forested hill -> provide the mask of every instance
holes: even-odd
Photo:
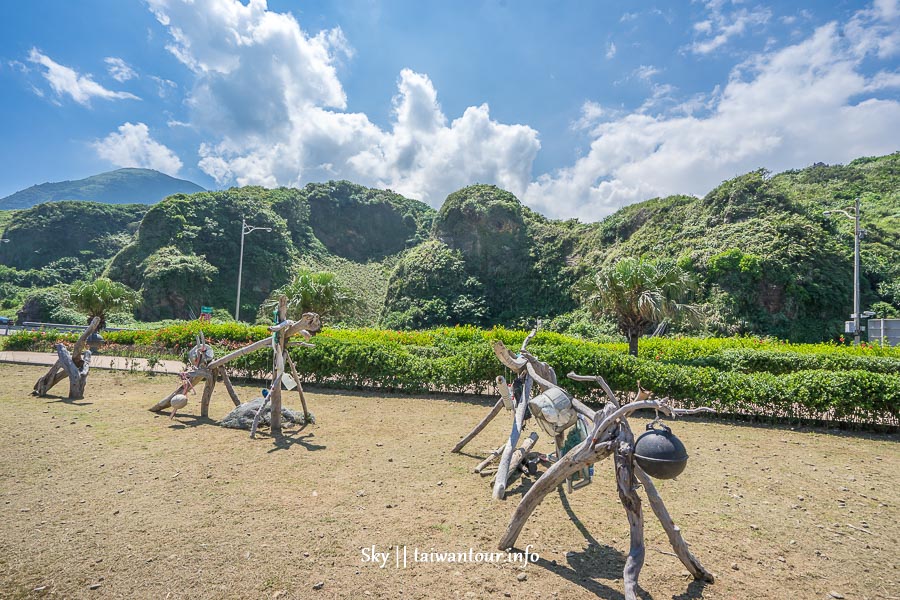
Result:
[[[548,220],[521,205],[512,194],[491,186],[471,186],[450,195],[436,218],[431,241],[404,254],[393,275],[386,296],[384,323],[396,327],[415,327],[458,322],[520,324],[536,316],[558,317],[558,326],[570,326],[580,321],[578,284],[598,269],[625,256],[673,257],[695,275],[699,289],[694,301],[705,307],[705,329],[713,334],[758,333],[805,341],[829,339],[838,335],[852,308],[852,223],[842,217],[824,217],[824,210],[847,207],[857,197],[862,198],[862,222],[866,232],[862,254],[862,306],[887,317],[900,311],[900,152],[888,156],[858,159],[845,166],[820,164],[771,176],[761,169],[725,182],[701,198],[681,196],[654,199],[628,206],[596,224]]]
[[[44,183],[14,193],[0,200],[0,209],[6,210],[11,209],[29,208],[41,203],[64,200],[84,200],[112,204],[153,204],[172,194],[179,193],[191,193],[203,191],[202,187],[186,180],[178,179],[154,170],[137,168],[123,168],[78,180]]]
[[[143,301],[137,316],[146,319],[188,317],[204,305],[233,311],[242,217],[255,226],[272,228],[271,232],[255,231],[246,238],[241,313],[251,319],[265,298],[288,280],[298,265],[332,271],[360,302],[351,319],[356,323],[404,328],[463,323],[521,325],[537,316],[552,319],[552,327],[576,331],[588,322],[577,291],[586,276],[624,256],[673,257],[694,274],[699,287],[694,301],[704,306],[706,332],[769,334],[801,341],[832,339],[850,312],[852,291],[852,223],[842,217],[824,217],[823,210],[847,207],[858,195],[863,205],[863,307],[888,317],[900,312],[900,152],[888,156],[858,159],[847,165],[817,165],[774,175],[758,170],[725,182],[701,198],[680,196],[653,199],[624,208],[597,224],[550,220],[524,206],[513,194],[490,185],[473,185],[450,194],[439,211],[387,190],[371,189],[344,181],[310,184],[301,189],[249,187],[171,196],[151,207],[97,208],[89,203],[60,203],[19,211],[0,221],[21,248],[0,247],[0,308],[19,306],[35,287],[103,273],[140,291]],[[66,223],[77,224],[79,234],[67,236]],[[72,261],[90,266],[76,269]]]
[[[623,257],[645,254],[676,257],[696,273],[701,284],[699,300],[706,305],[712,331],[732,333],[767,333],[798,340],[828,339],[840,331],[852,308],[853,223],[842,216],[825,217],[824,210],[850,207],[858,196],[862,201],[862,224],[867,233],[862,244],[862,299],[864,309],[875,308],[880,315],[889,316],[900,309],[900,152],[888,156],[858,159],[845,166],[820,164],[771,176],[761,169],[725,182],[701,198],[676,196],[629,205],[592,228],[578,243],[580,274]]]

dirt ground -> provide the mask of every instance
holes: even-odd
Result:
[[[514,485],[507,502],[492,502],[488,482],[471,469],[507,436],[509,419],[502,415],[458,456],[448,451],[487,412],[487,406],[465,398],[393,396],[314,390],[307,394],[318,424],[288,431],[280,443],[265,435],[250,441],[247,432],[223,429],[199,417],[199,394],[174,421],[146,410],[174,387],[176,377],[92,371],[84,401],[30,397],[29,390],[44,368],[0,364],[0,597],[177,598],[622,598],[622,570],[628,546],[628,525],[617,499],[610,461],[598,464],[594,484],[567,497],[554,493],[538,508],[518,540],[540,559],[526,566],[507,559],[464,564],[414,562],[414,552],[492,552],[528,482]],[[648,551],[640,581],[644,599],[745,598],[900,598],[899,510],[900,450],[897,437],[815,431],[693,420],[672,424],[692,455],[686,472],[676,481],[658,482],[659,490],[697,557],[718,576],[714,585],[696,583],[673,555],[662,530],[644,502]],[[222,417],[233,406],[219,385],[210,406],[213,419]],[[385,567],[364,560],[373,547],[389,556]],[[395,548],[407,548],[407,568],[397,567]],[[240,396],[252,399],[257,387],[239,385]],[[550,451],[550,440],[543,434],[537,448]],[[286,392],[287,406],[300,403]],[[66,381],[53,390],[65,395]],[[631,422],[637,432],[645,420]]]

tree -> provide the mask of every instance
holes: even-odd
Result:
[[[262,306],[264,312],[269,313],[277,307],[279,297],[284,294],[288,300],[288,317],[292,319],[299,319],[302,314],[308,312],[316,312],[322,317],[338,317],[356,305],[356,301],[345,287],[341,285],[334,273],[322,271],[317,272],[303,268],[298,271],[290,282],[284,286],[274,291]]]
[[[135,308],[140,302],[140,294],[123,284],[106,278],[99,278],[89,282],[77,282],[71,285],[68,293],[69,301],[80,310],[88,314],[88,323],[95,317],[100,317],[100,330],[106,326],[106,316],[115,310],[129,311]]]
[[[638,340],[649,326],[684,315],[693,320],[698,314],[697,306],[681,303],[694,288],[694,283],[689,273],[672,261],[663,260],[655,261],[642,258],[624,258],[598,272],[588,283],[585,291],[587,296],[586,304],[596,314],[606,314],[616,319],[618,327],[629,343],[629,353],[633,356],[638,356]]]

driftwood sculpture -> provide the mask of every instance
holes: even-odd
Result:
[[[45,396],[52,387],[67,376],[70,380],[68,399],[82,399],[90,366],[91,352],[84,349],[86,341],[99,327],[101,318],[95,317],[76,342],[71,354],[62,342],[56,345],[58,359],[45,375],[40,378],[34,385],[33,394],[37,396]]]
[[[209,405],[217,379],[221,378],[232,401],[236,407],[242,404],[233,386],[225,366],[239,357],[260,349],[271,347],[273,352],[273,378],[267,397],[258,414],[262,413],[268,403],[271,403],[271,419],[270,428],[273,435],[281,435],[281,411],[282,405],[281,388],[286,366],[290,369],[300,397],[304,418],[308,420],[310,415],[298,374],[288,352],[288,347],[296,345],[311,345],[304,341],[291,341],[291,336],[300,335],[307,340],[321,330],[321,321],[317,313],[304,313],[299,321],[286,320],[286,297],[282,296],[279,302],[278,315],[278,323],[268,328],[272,335],[243,347],[220,358],[209,361],[207,352],[197,352],[198,360],[191,370],[182,374],[183,381],[187,381],[191,388],[203,380],[204,386],[201,398],[201,417],[208,417]],[[174,397],[182,393],[185,388],[183,382],[177,389],[149,409],[155,412],[159,412],[169,408]],[[197,344],[205,344],[201,334]],[[251,438],[255,435],[256,426],[251,429]]]
[[[638,577],[644,561],[645,551],[641,499],[637,492],[638,487],[643,487],[651,508],[665,531],[676,555],[696,580],[714,582],[714,577],[691,552],[668,512],[651,478],[635,461],[635,439],[627,418],[637,410],[653,409],[670,417],[712,411],[708,407],[688,410],[671,408],[664,400],[649,400],[649,393],[639,388],[632,401],[621,406],[612,390],[601,376],[582,376],[571,373],[567,375],[572,380],[596,382],[609,399],[603,409],[596,412],[572,397],[572,407],[591,422],[592,429],[584,440],[563,455],[558,455],[555,463],[539,477],[523,497],[498,545],[501,550],[508,550],[514,546],[528,518],[546,496],[574,474],[609,456],[614,460],[618,493],[630,526],[630,548],[624,571],[625,600],[637,600]],[[502,363],[519,375],[527,374],[542,391],[560,387],[555,382],[540,372],[545,367],[525,351],[514,356],[501,342],[495,342],[494,349]]]
[[[484,475],[485,469],[494,462],[500,460],[494,476],[492,496],[497,500],[504,500],[508,486],[521,471],[533,468],[534,461],[539,459],[541,455],[531,452],[539,437],[537,432],[532,432],[519,448],[518,444],[526,424],[534,380],[526,369],[514,371],[517,376],[511,391],[504,377],[498,376],[495,381],[500,397],[484,419],[468,434],[455,445],[451,452],[458,453],[492,421],[505,407],[512,415],[512,427],[506,443],[490,453],[488,457],[474,468],[474,472]],[[525,338],[519,352],[519,356],[527,356],[537,373],[555,386],[557,380],[555,371],[546,363],[540,361],[527,351],[528,344],[536,335],[541,323],[538,321],[537,326]],[[569,477],[567,481],[570,491],[591,483],[589,472],[585,470],[581,484],[573,485],[573,478]],[[509,352],[504,345],[494,346],[494,350],[503,361]],[[556,435],[557,456],[561,454],[563,443],[562,436]]]

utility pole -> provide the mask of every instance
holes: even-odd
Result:
[[[853,302],[853,314],[852,317],[854,325],[854,345],[859,345],[861,340],[861,321],[860,278],[860,241],[865,232],[860,226],[861,207],[860,198],[856,197],[854,206],[843,209],[831,210],[823,212],[824,216],[829,216],[833,213],[840,213],[849,219],[854,221],[854,279]],[[853,210],[852,215],[849,211]]]
[[[861,337],[860,324],[861,311],[860,300],[860,241],[862,233],[860,226],[860,200],[858,196],[855,201],[854,217],[855,219],[854,246],[854,345],[859,346]]]
[[[263,230],[269,232],[273,230],[270,228],[250,226],[246,224],[246,220],[242,218],[239,262],[239,266],[237,286],[237,293],[235,313],[235,320],[239,321],[240,302],[241,290],[242,269],[244,246],[244,239],[246,235],[256,230]]]

